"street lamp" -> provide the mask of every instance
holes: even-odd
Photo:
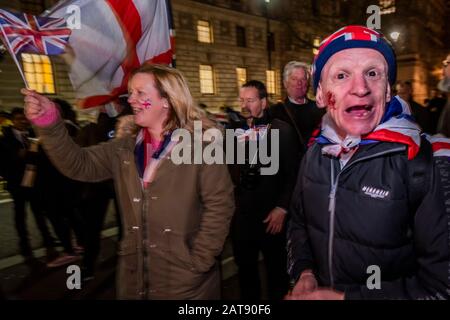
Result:
[[[396,31],[393,32],[392,33],[391,31],[390,36],[394,42],[398,42],[397,41],[400,35],[400,33]]]

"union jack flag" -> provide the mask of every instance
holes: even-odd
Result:
[[[14,13],[0,8],[0,28],[1,29],[0,37],[10,49],[11,53],[17,55],[22,52],[43,54],[48,55],[57,55],[63,53],[71,33],[70,29],[66,27],[66,22],[64,18],[57,18],[39,17],[24,13]]]

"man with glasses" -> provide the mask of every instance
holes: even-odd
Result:
[[[237,209],[231,226],[231,236],[235,260],[238,266],[238,272],[242,299],[250,300],[261,299],[261,288],[258,267],[259,253],[262,252],[266,268],[268,287],[268,299],[280,300],[288,291],[288,278],[286,268],[286,260],[285,225],[288,207],[295,182],[298,169],[300,152],[295,132],[288,124],[278,119],[270,120],[266,112],[269,104],[265,85],[261,82],[253,80],[244,84],[240,90],[239,99],[242,110],[242,115],[247,121],[234,128],[238,134],[237,140],[238,148],[245,146],[245,164],[234,163],[230,168],[235,187],[236,205]],[[278,150],[277,154],[269,154],[270,159],[279,163],[278,171],[272,175],[263,175],[261,169],[270,165],[263,165],[258,157],[249,151],[249,144],[256,143],[261,149],[261,143],[267,142],[267,150]],[[278,131],[278,139],[271,135],[272,131]],[[279,148],[272,148],[273,144],[277,144]]]

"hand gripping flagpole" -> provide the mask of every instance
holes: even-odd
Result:
[[[0,28],[2,32],[3,37],[0,37],[1,38],[2,38],[4,43],[13,59],[17,66],[19,70],[19,72],[24,82],[26,89],[30,89],[30,88],[24,74],[22,70],[22,68],[16,56],[13,51],[12,51],[8,40],[2,26],[0,24]]]

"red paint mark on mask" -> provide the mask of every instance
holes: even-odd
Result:
[[[335,105],[336,103],[334,94],[331,92],[327,92],[327,106],[333,109],[335,109]]]

